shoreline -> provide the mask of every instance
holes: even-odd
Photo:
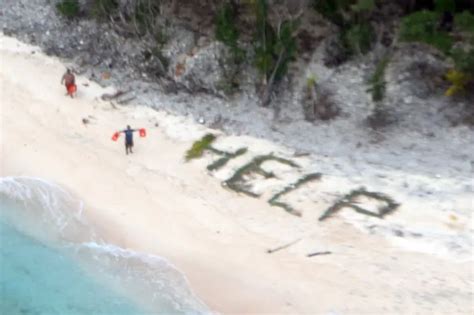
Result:
[[[0,207],[6,206],[1,213],[0,224],[13,231],[12,236],[22,238],[39,247],[44,247],[45,251],[53,254],[51,260],[61,270],[60,261],[56,261],[53,257],[62,256],[69,261],[64,268],[75,268],[84,272],[85,278],[96,282],[96,288],[103,288],[105,293],[115,293],[125,305],[136,308],[134,312],[128,311],[123,314],[143,315],[166,309],[168,313],[179,312],[185,313],[190,310],[200,314],[211,314],[201,300],[190,290],[189,281],[176,267],[162,257],[125,249],[105,241],[82,214],[82,202],[80,198],[72,195],[62,187],[39,178],[23,177],[0,177]],[[43,276],[28,277],[31,273],[35,274],[37,270],[30,264],[40,258],[35,255],[31,255],[32,260],[27,260],[19,263],[21,268],[17,268],[18,276],[27,276],[18,286],[29,288],[25,285]],[[51,270],[52,282],[39,283],[44,285],[48,293],[54,295],[54,288],[58,286],[69,286],[55,277],[57,270]],[[91,314],[109,314],[98,309],[94,310],[94,300],[86,300],[85,308]],[[14,288],[4,292],[14,300],[23,297],[21,293],[17,296]],[[54,302],[51,303],[51,309],[56,309],[67,302]],[[24,309],[35,306],[24,301],[20,303]],[[7,253],[3,262],[8,265],[9,257]],[[15,254],[21,253],[24,249],[20,246]],[[16,245],[6,241],[6,247]],[[48,263],[38,262],[48,269]],[[6,286],[15,285],[7,280]],[[80,291],[74,286],[70,291]],[[0,307],[4,311],[8,312],[8,308]],[[10,267],[14,269],[16,266],[10,263]],[[10,313],[17,313],[10,309]],[[9,239],[8,233],[4,236]]]
[[[77,99],[64,98],[64,87],[57,83],[65,68],[57,59],[43,56],[37,49],[2,36],[1,106],[2,138],[1,176],[36,176],[57,182],[83,198],[86,204],[85,215],[98,226],[112,243],[141,252],[163,256],[177,266],[189,279],[192,289],[211,309],[223,314],[266,313],[282,314],[339,312],[353,314],[365,311],[396,312],[411,310],[449,312],[456,314],[468,313],[472,292],[462,278],[471,271],[469,262],[455,263],[429,255],[405,251],[394,246],[381,235],[365,235],[339,215],[324,225],[315,224],[313,215],[306,216],[301,220],[267,204],[262,200],[245,197],[224,189],[216,178],[207,174],[205,167],[209,157],[188,163],[183,162],[184,154],[193,142],[210,130],[194,124],[186,118],[173,116],[144,107],[120,107],[113,109],[110,104],[98,100],[105,90],[84,78],[78,77],[79,93]],[[135,154],[125,157],[122,144],[110,141],[111,133],[128,125],[147,128],[148,134],[144,139],[136,139]],[[469,198],[467,193],[454,204],[464,206],[453,231],[469,232]],[[305,239],[287,250],[269,255],[265,251],[298,238]],[[404,223],[415,217],[406,216],[407,210],[419,208],[421,201],[410,208],[404,203],[403,212],[394,214],[392,220]],[[438,274],[444,290],[461,290],[460,296],[443,298],[439,283],[429,282]],[[334,255],[309,259],[305,256],[308,250],[334,250]],[[330,175],[329,186],[350,186],[341,179]],[[427,219],[427,226],[444,226],[440,214],[433,219]],[[433,294],[440,297],[431,302],[422,300],[423,294]],[[238,145],[248,140],[240,138],[231,143]],[[91,122],[85,125],[80,121],[87,116]],[[32,74],[25,77],[16,76],[19,72]],[[361,180],[360,184],[378,185]],[[254,140],[261,147],[265,142]],[[422,281],[432,283],[426,288]],[[438,202],[433,199],[428,205]]]
[[[176,115],[189,117],[210,127],[216,127],[227,134],[248,135],[257,138],[264,138],[280,145],[293,148],[302,154],[311,154],[314,158],[324,156],[337,160],[341,171],[350,174],[356,169],[365,169],[368,164],[375,168],[391,169],[433,177],[438,175],[463,180],[474,175],[473,143],[469,139],[473,137],[473,129],[466,125],[453,126],[448,116],[461,114],[457,109],[463,105],[440,95],[443,91],[434,92],[427,97],[426,92],[416,92],[425,89],[424,84],[418,85],[403,65],[415,65],[428,59],[435,67],[440,62],[434,53],[417,46],[401,46],[391,72],[387,71],[388,81],[386,99],[396,113],[397,123],[380,132],[366,126],[368,115],[374,108],[367,90],[366,77],[374,66],[374,56],[369,55],[361,60],[350,61],[337,69],[325,67],[319,47],[312,54],[313,60],[307,64],[301,78],[295,77],[303,86],[295,85],[296,90],[284,92],[274,108],[261,108],[255,89],[255,79],[245,80],[242,92],[229,99],[221,99],[205,93],[190,94],[171,87],[166,83],[152,79],[153,75],[131,61],[133,55],[142,55],[148,51],[147,42],[123,36],[112,27],[88,19],[70,23],[57,14],[56,8],[45,0],[13,1],[0,18],[4,24],[4,32],[32,45],[39,45],[49,55],[60,56],[65,63],[74,68],[91,80],[105,86],[112,85],[123,91],[132,91],[120,100],[135,98],[130,104],[139,104]],[[319,77],[334,95],[337,105],[341,107],[341,115],[329,122],[319,121],[308,122],[304,119],[299,89],[305,87],[307,77]],[[195,45],[184,36],[184,45],[180,45],[182,30],[177,29],[177,38],[171,41],[166,49],[175,62],[196,48],[199,55],[207,46]],[[61,30],[66,27],[71,31],[65,38]],[[182,82],[176,77],[172,77],[172,81]],[[91,50],[100,53],[90,55]]]

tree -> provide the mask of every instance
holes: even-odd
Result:
[[[271,96],[275,83],[283,78],[287,72],[289,63],[295,57],[297,45],[296,44],[296,37],[298,30],[299,20],[306,6],[306,1],[302,0],[293,0],[280,1],[278,5],[273,5],[269,6],[268,0],[257,0],[253,2],[256,21],[256,41],[255,45],[256,65],[262,75],[263,90],[261,98],[262,106],[268,106],[271,101]],[[275,19],[270,21],[269,15],[270,8]]]

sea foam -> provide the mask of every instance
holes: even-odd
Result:
[[[167,260],[159,256],[138,252],[105,242],[82,214],[85,206],[81,199],[59,185],[39,178],[27,177],[2,177],[0,181],[0,203],[5,205],[4,209],[17,209],[13,211],[0,211],[1,219],[22,233],[34,238],[49,246],[64,249],[82,266],[93,276],[131,297],[153,313],[165,310],[175,313],[184,314],[210,314],[208,307],[193,293],[185,276]]]

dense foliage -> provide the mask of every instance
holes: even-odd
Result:
[[[57,3],[56,7],[60,13],[64,16],[68,18],[72,18],[78,16],[80,11],[80,7],[78,1],[79,0],[63,0],[58,3]]]
[[[402,19],[400,33],[400,39],[404,41],[415,42],[422,42],[430,45],[438,49],[453,60],[455,68],[448,73],[446,77],[452,84],[450,88],[446,91],[446,95],[450,96],[465,90],[465,87],[474,80],[474,15],[466,10],[454,16],[454,32],[442,29],[442,20],[446,13],[451,14],[455,12],[455,5],[454,1],[440,0],[436,2],[436,10],[443,10],[444,14],[434,11],[422,11],[416,12],[407,16]]]
[[[222,42],[229,47],[232,53],[233,60],[230,61],[235,64],[239,64],[243,61],[245,53],[239,46],[238,40],[240,35],[239,31],[237,27],[237,13],[234,7],[229,2],[225,2],[217,12],[215,24],[216,24],[215,33],[216,39]]]
[[[423,11],[416,12],[403,18],[401,22],[400,37],[401,41],[416,42],[423,42],[433,46],[445,53],[449,53],[449,52],[454,42],[448,32],[442,31],[438,27],[440,18],[440,14],[436,12],[423,10]]]
[[[81,14],[114,23],[128,23],[124,29],[133,29],[135,34],[140,35],[151,34],[157,41],[158,53],[167,37],[163,30],[162,8],[167,6],[175,8],[167,11],[179,19],[179,6],[187,7],[192,13],[198,9],[208,13],[213,16],[215,38],[229,47],[232,57],[227,59],[226,63],[238,65],[245,61],[245,56],[253,47],[253,64],[261,75],[262,101],[263,105],[268,105],[274,86],[285,77],[292,61],[297,58],[299,45],[297,39],[300,29],[301,15],[319,14],[335,25],[338,30],[335,47],[342,52],[342,62],[353,56],[369,53],[382,37],[381,29],[385,31],[384,10],[391,5],[398,6],[400,16],[389,17],[393,20],[400,20],[399,27],[389,29],[391,40],[382,44],[388,46],[396,43],[393,39],[397,32],[400,42],[415,42],[427,44],[441,51],[447,58],[451,58],[455,66],[446,77],[454,86],[446,93],[450,95],[461,90],[474,79],[474,2],[466,0],[395,0],[389,3],[381,0],[312,0],[308,1],[292,0],[204,0],[197,2],[181,0],[97,0],[82,2],[75,0],[61,0],[57,5],[58,12],[71,19]],[[383,98],[382,77],[377,70],[370,83],[374,101]],[[301,3],[300,14],[295,14],[294,7]],[[233,82],[239,72],[229,74]],[[379,66],[385,68],[389,61],[383,61]],[[248,24],[242,28],[242,21]]]
[[[92,5],[91,12],[93,16],[100,19],[104,19],[111,15],[114,11],[118,9],[118,2],[115,0],[94,0],[93,2],[92,0]]]

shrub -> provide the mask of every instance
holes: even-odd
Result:
[[[356,12],[371,11],[375,8],[375,0],[358,0],[356,4],[351,6],[351,9]]]
[[[254,48],[255,54],[255,64],[264,79],[264,88],[261,98],[263,106],[267,106],[270,102],[272,91],[274,84],[283,78],[287,74],[289,63],[296,57],[297,45],[296,36],[299,25],[299,19],[292,16],[285,16],[281,17],[276,25],[272,26],[268,17],[268,5],[267,0],[256,0],[253,5],[256,23],[255,44]]]
[[[283,54],[283,60],[278,64],[276,64],[276,74],[275,76],[276,80],[280,80],[286,74],[288,70],[288,66],[291,61],[295,59],[296,54],[297,50],[297,43],[294,34],[299,26],[299,21],[295,21],[285,20],[281,25],[279,31],[277,35],[277,40],[275,46],[275,54]]]
[[[313,87],[317,82],[317,77],[315,75],[311,75],[309,76],[308,76],[306,80],[307,88],[309,89]]]
[[[341,31],[338,45],[341,50],[339,50],[340,55],[346,59],[355,53],[364,54],[371,50],[375,37],[375,32],[369,21],[369,17],[371,13],[375,8],[375,0],[333,0],[325,1],[315,0],[313,4],[314,9],[332,22],[340,27]]]
[[[239,35],[238,31],[235,25],[235,13],[232,8],[230,4],[226,2],[219,10],[216,19],[216,39],[220,41],[229,46],[232,46],[236,44],[238,39]]]
[[[474,76],[474,42],[470,47],[466,48],[459,48],[453,49],[451,55],[454,61],[457,70],[469,73]]]
[[[216,19],[216,29],[215,33],[216,39],[222,42],[229,47],[232,53],[235,63],[239,63],[243,60],[244,56],[243,50],[239,48],[238,43],[239,36],[239,32],[236,26],[236,13],[230,3],[226,2],[220,9],[217,14]]]
[[[384,98],[386,85],[385,78],[385,71],[389,63],[390,59],[389,57],[385,57],[378,63],[374,72],[368,83],[369,83],[370,87],[367,91],[372,93],[372,100],[375,102],[379,102]]]
[[[455,0],[435,0],[435,9],[436,11],[441,13],[446,12],[455,12],[456,8]]]
[[[440,13],[424,10],[413,13],[407,16],[402,19],[400,33],[400,38],[402,41],[413,42],[423,42],[435,47],[444,53],[448,55],[453,44],[453,40],[449,34],[438,30],[438,26],[440,17]]]
[[[117,10],[119,6],[116,0],[94,0],[92,8],[92,15],[97,18],[102,19],[107,17],[111,15]]]
[[[142,0],[136,0],[133,17],[137,30],[137,34],[143,34],[149,32],[154,34],[155,21],[156,17],[159,13],[159,3]],[[115,10],[117,6],[112,3],[112,1],[108,1],[106,12]]]
[[[453,69],[448,72],[446,76],[447,80],[451,83],[451,85],[445,93],[446,96],[452,96],[461,92],[464,91],[465,87],[471,79],[470,75],[467,74]]]
[[[78,16],[80,11],[80,7],[78,1],[79,0],[62,0],[61,2],[57,3],[56,7],[59,12],[64,16],[68,18],[72,18]]]
[[[319,0],[313,0],[313,8],[318,12],[324,17],[333,23],[342,27],[345,23],[345,19],[341,11],[348,9],[352,2],[351,0],[327,0],[323,1]]]
[[[473,14],[468,11],[463,12],[455,15],[455,23],[456,27],[462,31],[469,32],[473,35],[474,35],[474,14]]]
[[[254,49],[255,51],[255,64],[260,73],[262,73],[267,80],[270,77],[274,63],[274,52],[276,41],[276,37],[274,29],[267,21],[268,9],[266,0],[256,0],[254,4],[254,12],[256,19],[256,29]]]
[[[455,67],[447,73],[446,78],[451,84],[451,85],[445,93],[445,95],[450,96],[457,94],[461,92],[466,92],[466,87],[474,81],[474,15],[467,11],[465,11],[455,16],[455,25],[457,29],[466,33],[465,38],[470,39],[470,43],[464,43],[451,50],[450,54],[454,62]]]
[[[352,26],[345,34],[345,37],[349,50],[354,53],[365,54],[369,52],[375,39],[375,33],[372,26],[367,22],[363,23]]]
[[[386,56],[379,61],[377,65],[373,74],[369,80],[368,83],[370,87],[367,91],[371,93],[373,102],[376,104],[372,112],[367,118],[367,122],[370,127],[375,130],[381,129],[393,124],[396,123],[397,119],[395,114],[393,110],[385,105],[382,101],[385,96],[386,86],[385,75],[386,69],[390,61],[390,56]]]

